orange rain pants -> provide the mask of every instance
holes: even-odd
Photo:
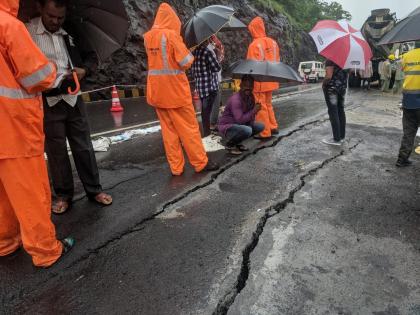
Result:
[[[261,137],[271,137],[271,130],[279,128],[278,126],[273,108],[272,103],[272,91],[268,92],[253,92],[257,103],[259,102],[261,105],[261,110],[257,114],[255,120],[264,124],[265,128],[260,134]]]
[[[22,158],[0,159],[0,256],[5,256],[17,250],[22,244],[26,251],[32,256],[33,264],[40,267],[47,267],[55,263],[62,253],[62,244],[56,238],[55,228],[51,220],[51,194],[45,160],[43,155],[34,157]]]
[[[156,107],[156,111],[160,121],[165,151],[170,168],[173,175],[179,175],[183,174],[185,162],[182,147],[184,148],[191,164],[194,168],[196,172],[202,171],[208,163],[208,158],[203,145],[196,116],[192,104],[176,108],[160,108]]]

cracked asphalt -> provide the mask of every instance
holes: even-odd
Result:
[[[73,235],[77,242],[73,251],[58,264],[47,270],[33,268],[24,251],[13,257],[0,259],[0,314],[420,314],[420,193],[418,177],[420,165],[419,156],[413,155],[414,167],[398,170],[394,165],[402,133],[400,113],[397,107],[400,98],[375,92],[350,91],[347,102],[348,136],[345,145],[337,148],[324,145],[319,142],[331,133],[322,93],[317,90],[280,99],[275,105],[281,129],[280,136],[268,142],[249,141],[250,152],[238,158],[229,157],[222,151],[211,153],[211,157],[223,165],[219,171],[208,174],[196,174],[189,169],[180,177],[171,177],[164,157],[160,134],[149,135],[113,146],[109,152],[98,155],[102,184],[116,199],[111,207],[100,208],[86,200],[80,188],[74,208],[68,214],[54,218],[59,236]]]

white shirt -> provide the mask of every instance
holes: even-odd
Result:
[[[50,33],[44,26],[40,17],[31,20],[26,26],[34,41],[40,49],[50,61],[53,61],[57,66],[57,78],[54,86],[58,86],[63,77],[63,75],[70,74],[69,61],[64,36],[68,35],[66,31],[62,28],[54,33]],[[72,107],[76,105],[78,95],[63,94],[58,96],[47,97],[47,104],[51,107],[63,100]]]

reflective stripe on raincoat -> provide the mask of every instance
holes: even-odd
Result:
[[[42,101],[40,93],[53,85],[56,75],[55,66],[49,62],[32,40],[30,35],[22,22],[16,19],[19,4],[19,0],[3,0],[0,4],[0,121],[0,159],[38,156],[43,154],[44,150],[43,116]]]
[[[192,104],[192,99],[190,87],[185,71],[192,66],[194,58],[185,45],[180,34],[181,28],[181,21],[171,7],[166,3],[162,3],[159,8],[152,29],[144,35],[144,41],[148,59],[147,96],[147,102],[154,107],[163,108],[176,108]]]

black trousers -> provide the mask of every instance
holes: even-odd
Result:
[[[331,91],[324,91],[324,94],[328,109],[328,112],[333,133],[333,137],[335,141],[339,141],[345,138],[346,126],[346,118],[344,108],[344,102],[345,100],[344,95]]]
[[[420,125],[420,109],[403,109],[403,117],[402,121],[403,125],[403,135],[399,152],[399,159],[404,160],[408,159],[413,149],[415,139],[418,129]]]
[[[74,187],[71,164],[67,150],[66,138],[68,140],[78,174],[86,192],[89,197],[93,197],[103,190],[100,184],[99,173],[91,140],[85,105],[79,96],[76,106],[72,107],[62,100],[51,108],[44,98],[44,117],[45,147],[47,155],[51,179],[56,196],[70,201],[73,197],[74,193]]]
[[[203,136],[205,137],[211,134],[210,127],[212,111],[215,101],[217,97],[218,91],[212,91],[207,97],[201,98],[202,106],[201,117],[202,115]]]

